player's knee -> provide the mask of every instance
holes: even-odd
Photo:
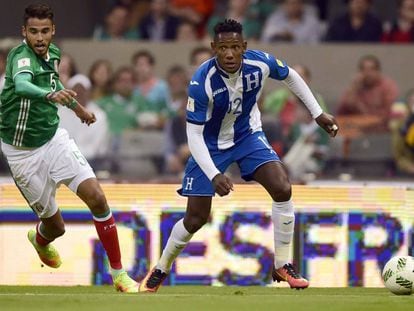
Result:
[[[103,192],[101,191],[94,191],[87,199],[87,204],[91,211],[95,214],[101,214],[105,213],[108,209],[106,198]]]
[[[270,194],[273,200],[275,201],[282,202],[290,200],[292,192],[291,185],[289,182],[282,182],[284,183],[280,183],[278,186],[274,187],[274,189]]]
[[[189,217],[184,219],[184,225],[188,232],[193,234],[194,233],[198,231],[207,221],[207,218],[201,217]]]

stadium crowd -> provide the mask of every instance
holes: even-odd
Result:
[[[86,71],[78,71],[75,59],[67,54],[62,55],[59,71],[61,82],[78,93],[78,102],[96,114],[98,122],[86,131],[86,125],[81,125],[64,109],[60,110],[61,126],[66,128],[88,160],[101,178],[180,182],[186,161],[190,154],[187,144],[185,129],[185,114],[187,102],[187,86],[195,69],[213,55],[209,45],[213,27],[220,19],[231,18],[242,22],[246,40],[265,43],[284,42],[295,44],[317,44],[323,42],[398,44],[411,44],[414,40],[414,0],[400,0],[394,15],[383,18],[375,6],[375,1],[365,0],[343,1],[344,10],[337,12],[332,8],[332,1],[285,0],[281,1],[235,0],[222,1],[206,0],[114,0],[102,23],[96,26],[92,37],[96,40],[109,40],[113,39],[188,42],[198,42],[199,46],[193,50],[187,66],[172,64],[165,77],[156,76],[157,61],[150,50],[138,49],[127,64],[115,69],[110,59],[96,59]],[[334,105],[327,105],[322,94],[313,90],[322,108],[336,115],[341,126],[339,146],[333,146],[326,133],[320,130],[298,99],[287,89],[281,88],[263,95],[260,99],[264,130],[272,146],[283,159],[293,181],[300,183],[337,173],[349,172],[358,177],[356,167],[377,161],[377,173],[384,177],[414,175],[414,115],[412,90],[400,90],[396,83],[382,69],[380,60],[373,55],[364,55],[355,66],[355,76]],[[312,88],[312,74],[305,64],[291,64]],[[6,51],[0,50],[0,90],[4,79]],[[362,138],[370,144],[363,151],[368,155],[362,158],[357,143]],[[330,150],[340,147],[342,156],[336,157]],[[3,163],[0,168],[7,171]]]

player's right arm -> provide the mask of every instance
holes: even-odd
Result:
[[[208,120],[208,110],[209,98],[205,89],[204,83],[200,81],[202,79],[193,78],[194,80],[190,82],[189,95],[187,106],[187,136],[189,149],[194,159],[208,178],[212,181],[215,191],[221,196],[227,195],[233,188],[233,185],[230,179],[218,170],[213,161],[203,135],[205,124]]]

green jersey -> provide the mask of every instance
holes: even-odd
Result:
[[[58,65],[60,61],[60,51],[55,45],[51,44],[48,51],[48,58],[44,59],[39,56],[24,42],[11,50],[7,58],[5,83],[4,88],[1,94],[0,113],[0,138],[6,143],[15,146],[33,148],[38,147],[46,143],[54,136],[59,124],[58,110],[55,104],[42,97],[32,98],[23,98],[16,94],[15,89],[15,77],[21,73],[30,73],[32,76],[32,83],[46,92],[56,91],[60,85],[58,71]]]

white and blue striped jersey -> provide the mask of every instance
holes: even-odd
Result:
[[[283,80],[289,75],[289,68],[286,63],[265,52],[254,50],[247,50],[244,54],[240,70],[235,74],[226,73],[220,68],[215,58],[209,60],[202,64],[194,74],[190,82],[187,109],[187,122],[204,126],[203,134],[206,145],[210,151],[227,149],[239,143],[247,136],[262,129],[260,113],[257,102],[262,92],[265,81],[268,77],[278,80]]]

